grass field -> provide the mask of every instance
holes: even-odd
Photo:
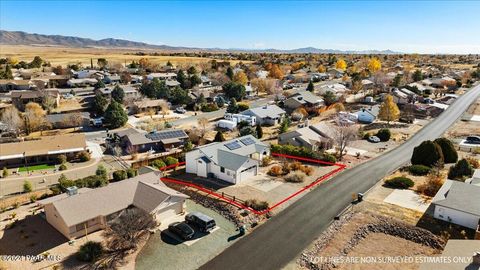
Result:
[[[56,168],[55,167],[54,165],[42,164],[40,165],[28,166],[28,171],[43,170]],[[20,167],[18,171],[21,172],[25,172],[27,171],[27,167]]]
[[[37,55],[49,62],[54,66],[71,64],[80,62],[85,66],[90,66],[90,58],[96,65],[96,59],[101,58],[106,58],[109,63],[121,63],[119,64],[130,63],[134,60],[137,61],[142,58],[148,58],[151,63],[164,65],[169,61],[175,65],[186,65],[197,64],[210,61],[212,58],[192,57],[170,56],[151,56],[127,55],[127,53],[134,53],[139,51],[148,52],[156,52],[152,50],[144,50],[128,48],[123,49],[111,48],[77,48],[45,46],[26,46],[0,45],[0,58],[9,57],[29,62]],[[239,60],[228,60],[233,64],[239,63]],[[247,64],[250,61],[242,61]]]

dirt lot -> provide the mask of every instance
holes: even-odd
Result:
[[[397,269],[418,269],[418,265],[414,263],[402,263],[386,265],[387,264],[372,261],[352,264],[354,262],[347,262],[348,258],[384,258],[388,256],[429,256],[439,253],[443,245],[443,240],[426,231],[411,226],[398,220],[378,216],[369,212],[357,212],[347,214],[340,220],[336,222],[306,250],[302,254],[298,260],[295,268],[291,266],[287,269]]]
[[[213,59],[208,58],[192,57],[166,56],[150,56],[126,55],[126,53],[132,54],[139,51],[154,52],[154,50],[125,49],[97,48],[77,48],[34,46],[0,45],[0,57],[10,57],[29,62],[36,56],[38,56],[50,62],[54,66],[60,65],[64,66],[75,63],[80,62],[85,66],[90,66],[90,59],[94,59],[94,64],[97,58],[105,58],[111,63],[131,63],[133,60],[137,61],[142,58],[148,58],[151,63],[165,65],[169,60],[173,65],[192,64],[197,64],[203,62],[207,62]],[[238,61],[232,59],[231,64],[235,65]],[[247,63],[248,61],[241,61]]]

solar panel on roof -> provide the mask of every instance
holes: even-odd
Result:
[[[146,135],[146,137],[152,140],[162,140],[166,139],[182,137],[184,136],[184,132],[180,130],[176,130],[172,131],[167,131],[150,133]]]
[[[237,141],[233,141],[235,142],[231,142],[224,145],[230,150],[234,150],[242,147],[241,146]]]
[[[255,142],[252,138],[248,137],[247,138],[243,138],[239,140],[243,143],[243,144],[247,146],[255,143]]]

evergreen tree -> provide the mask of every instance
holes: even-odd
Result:
[[[215,142],[221,142],[225,141],[225,139],[223,133],[220,131],[218,131],[215,136],[214,141]]]
[[[439,145],[441,147],[444,158],[444,162],[447,163],[456,163],[458,159],[458,154],[453,144],[449,139],[445,138],[438,138],[433,142]]]
[[[263,136],[263,130],[261,126],[262,125],[257,125],[256,128],[256,132],[257,136],[255,136],[259,139],[261,139]]]
[[[449,169],[448,178],[451,179],[463,180],[466,177],[471,177],[473,174],[474,170],[471,165],[466,159],[461,159],[463,160],[458,161],[454,166]]]
[[[231,98],[230,101],[230,103],[227,107],[227,112],[230,113],[237,113],[238,111],[238,106],[235,98]]]
[[[230,67],[228,67],[226,71],[226,76],[231,80],[233,80],[234,74],[233,69]]]
[[[310,80],[308,85],[306,89],[308,91],[313,92],[314,90],[314,86],[313,81]]]
[[[108,102],[104,96],[100,94],[96,94],[94,100],[92,104],[92,108],[94,112],[98,115],[103,115],[108,104]]]
[[[123,88],[122,88],[118,85],[116,85],[112,91],[111,95],[112,99],[116,101],[116,102],[123,103],[125,94]]]
[[[415,147],[411,159],[411,163],[414,165],[423,165],[431,167],[438,163],[443,164],[444,162],[443,153],[441,147],[437,144],[429,140],[422,142],[419,146]]]
[[[111,128],[116,128],[121,127],[125,125],[128,119],[128,117],[126,113],[121,104],[113,100],[112,101],[107,108],[105,112],[104,119],[105,117],[105,123]]]

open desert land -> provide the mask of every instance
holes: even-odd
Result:
[[[197,64],[210,61],[213,58],[174,56],[135,55],[132,55],[140,51],[147,54],[151,53],[160,52],[159,50],[127,48],[78,48],[66,47],[48,46],[4,45],[0,45],[0,58],[10,57],[22,61],[30,62],[35,56],[39,56],[44,59],[48,59],[52,66],[56,66],[60,65],[64,66],[80,62],[85,66],[90,65],[90,59],[94,59],[95,64],[97,58],[105,58],[111,63],[130,63],[134,60],[137,61],[143,58],[148,58],[151,63],[164,65],[169,61],[175,65],[182,65]],[[238,64],[239,60],[229,60],[232,65]],[[247,64],[250,61],[242,61]]]

